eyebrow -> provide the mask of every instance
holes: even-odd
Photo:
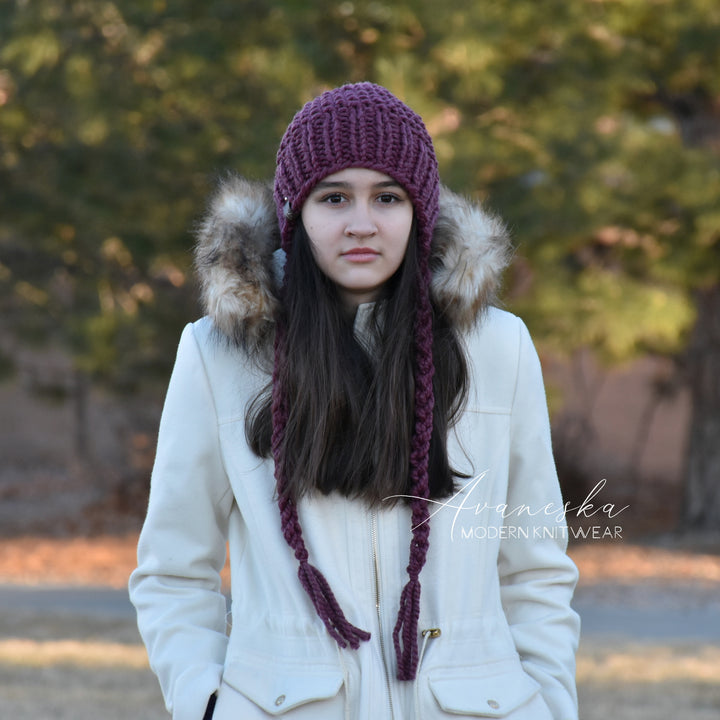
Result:
[[[352,183],[341,181],[319,181],[313,190],[335,188],[349,189],[352,187]],[[383,181],[373,184],[372,188],[377,188],[396,187],[401,188],[402,186],[397,181],[391,180]]]

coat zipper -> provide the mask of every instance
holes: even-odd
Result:
[[[394,713],[389,672],[385,651],[381,607],[380,576],[379,556],[377,538],[377,513],[373,510],[371,516],[371,532],[373,563],[374,572],[376,609],[378,622],[380,652],[381,652],[386,683],[387,696],[391,720],[394,718]]]

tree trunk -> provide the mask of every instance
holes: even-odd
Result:
[[[714,286],[697,293],[697,320],[687,351],[688,376],[692,402],[692,412],[689,435],[684,503],[681,521],[683,530],[720,531],[720,286]]]

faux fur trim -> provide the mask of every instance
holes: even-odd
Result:
[[[511,260],[512,250],[508,232],[501,220],[474,203],[442,186],[439,199],[440,211],[433,234],[431,263],[432,273],[431,294],[436,304],[445,310],[451,321],[460,331],[468,331],[485,309],[496,302],[502,274]]]
[[[195,261],[201,287],[201,297],[205,312],[212,318],[218,330],[230,340],[253,351],[262,350],[272,337],[274,317],[278,304],[278,287],[273,271],[273,253],[280,245],[280,235],[271,186],[262,183],[249,181],[237,175],[229,175],[219,185],[210,202],[208,211],[198,228]]]
[[[279,279],[273,254],[279,248],[280,236],[272,190],[269,185],[230,175],[221,182],[198,229],[195,256],[205,312],[213,319],[219,331],[233,342],[255,352],[265,349],[272,336],[274,314],[277,308]],[[510,241],[503,223],[476,204],[442,187],[440,197],[440,213],[434,233],[431,265],[433,273],[431,291],[435,302],[446,310],[450,319],[460,331],[466,331],[474,325],[484,309],[494,302],[502,273],[511,259]]]

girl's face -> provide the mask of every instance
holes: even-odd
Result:
[[[324,274],[335,283],[345,304],[353,308],[377,298],[381,289],[397,270],[402,262],[407,248],[414,213],[412,204],[406,191],[391,177],[378,171],[362,168],[349,168],[328,176],[313,189],[302,207],[302,219],[309,238],[314,259]]]

